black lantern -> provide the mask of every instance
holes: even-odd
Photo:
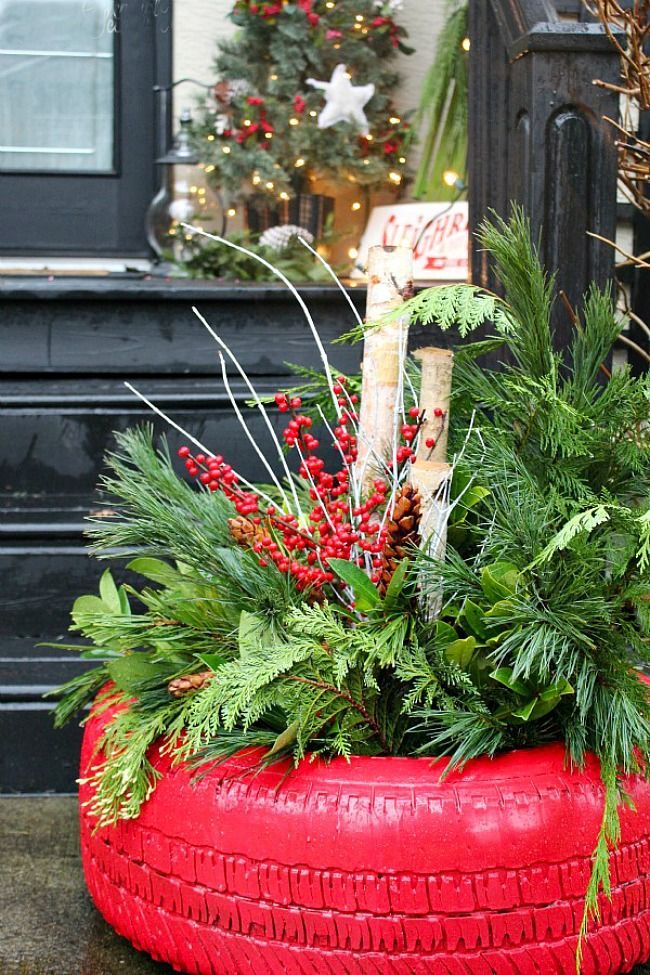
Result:
[[[193,238],[179,225],[191,222],[196,212],[196,188],[193,184],[191,171],[200,161],[191,141],[192,114],[187,108],[182,111],[171,149],[168,142],[171,129],[171,90],[185,81],[209,90],[213,87],[186,77],[166,86],[156,86],[154,90],[158,99],[158,135],[160,156],[156,160],[158,175],[158,189],[147,210],[145,224],[147,240],[153,252],[156,273],[167,273],[173,269],[172,261],[182,261],[192,253],[188,245]],[[225,214],[220,197],[216,193],[216,203],[221,212],[222,234],[225,229]]]

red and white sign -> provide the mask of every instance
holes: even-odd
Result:
[[[399,204],[375,207],[372,211],[360,243],[357,264],[365,268],[369,246],[377,245],[408,245],[414,249],[414,279],[422,281],[466,281],[468,276],[468,207],[466,202],[450,203],[426,203]]]

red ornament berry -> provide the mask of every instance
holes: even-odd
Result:
[[[434,416],[438,417],[442,416],[444,411],[440,408],[438,407],[434,409]]]
[[[409,416],[416,418],[420,415],[420,410],[419,408],[414,406],[409,409]]]
[[[425,442],[425,446],[430,449],[434,448],[436,444],[436,440],[433,438],[427,438]]]
[[[178,457],[183,459],[189,457],[190,453],[190,448],[187,446],[181,446],[178,450]]]

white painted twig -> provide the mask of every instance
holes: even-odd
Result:
[[[194,305],[192,310],[222,350],[224,350],[242,378],[252,396],[256,406],[260,412],[268,429],[280,460],[291,491],[295,507],[295,512],[301,519],[303,517],[299,500],[291,474],[287,464],[284,452],[269,418],[266,410],[257,392],[248,377],[245,371],[229,347],[220,337]]]
[[[219,359],[221,367],[224,386],[227,394],[236,416],[244,433],[263,465],[281,496],[283,504],[286,510],[291,510],[290,503],[281,483],[267,460],[265,455],[250,432],[232,391],[228,378],[226,364],[223,354],[219,351]],[[300,509],[298,509],[298,513],[300,516]]]
[[[248,256],[265,266],[287,286],[300,306],[306,319],[319,352],[320,357],[323,364],[335,410],[337,417],[341,415],[337,397],[333,390],[333,379],[329,362],[327,355],[308,307],[302,297],[289,279],[276,267],[259,255],[218,235],[214,235],[189,224],[181,223],[182,227],[194,233],[220,243]]]
[[[303,246],[312,253],[312,254],[324,267],[340,289],[349,305],[356,320],[358,325],[363,329],[363,320],[355,306],[349,294],[340,280],[328,262],[302,237],[298,235],[298,239]]]
[[[159,416],[169,425],[179,432],[188,440],[208,455],[212,455],[212,451],[198,440],[161,410],[143,394],[128,382],[124,381],[124,385],[152,410],[155,414]],[[270,505],[275,507],[276,503],[264,492],[255,485],[250,482],[233,468],[238,480]]]

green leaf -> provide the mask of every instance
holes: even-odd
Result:
[[[118,590],[119,599],[120,607],[120,615],[127,616],[131,616],[131,609],[128,598],[127,592],[124,586],[120,586]]]
[[[447,659],[456,664],[463,669],[467,668],[471,661],[477,646],[477,640],[472,636],[462,639],[458,639],[447,645],[444,652]]]
[[[119,593],[111,574],[110,570],[106,569],[101,576],[99,584],[100,597],[110,613],[121,615],[121,603]]]
[[[119,689],[129,693],[134,693],[138,685],[141,681],[153,679],[158,672],[158,668],[152,663],[148,656],[141,653],[132,653],[110,661],[106,664],[109,675]]]
[[[522,697],[528,698],[531,693],[531,687],[525,682],[518,678],[513,678],[513,672],[512,668],[506,667],[496,669],[490,674],[491,678],[495,680]]]
[[[444,648],[458,639],[458,633],[451,625],[441,620],[437,620],[435,626],[435,642]]]
[[[330,558],[328,564],[332,569],[345,583],[351,587],[354,594],[356,608],[360,611],[366,613],[377,607],[381,602],[381,598],[376,588],[365,573],[359,567],[348,561],[336,558]]]
[[[90,614],[97,614],[108,615],[109,611],[103,600],[96,596],[92,595],[82,595],[75,600],[72,609],[71,614],[74,621],[78,623],[78,617]]]
[[[128,563],[127,569],[141,575],[150,580],[171,588],[178,583],[179,571],[175,569],[167,563],[159,559],[148,557],[138,557]]]
[[[259,651],[262,646],[269,644],[270,629],[265,619],[243,610],[240,615],[238,635],[238,642],[241,660],[245,660],[249,656]]]
[[[465,598],[458,616],[458,621],[468,633],[474,636],[480,641],[484,641],[488,635],[488,628],[485,623],[484,612],[480,606],[468,598]]]
[[[405,558],[400,562],[391,579],[384,599],[384,608],[388,611],[394,609],[403,590],[409,566],[409,559]]]
[[[532,716],[537,702],[535,698],[533,698],[521,707],[511,712],[512,716],[520,719],[526,723]]]
[[[296,719],[278,736],[272,746],[266,754],[270,756],[291,747],[297,739],[300,726],[300,722]]]
[[[488,599],[494,603],[507,598],[515,593],[519,579],[520,574],[517,566],[508,562],[498,562],[481,569],[481,586]]]
[[[216,671],[221,666],[226,663],[226,659],[220,655],[215,653],[201,653],[196,655],[205,665],[209,670]]]

